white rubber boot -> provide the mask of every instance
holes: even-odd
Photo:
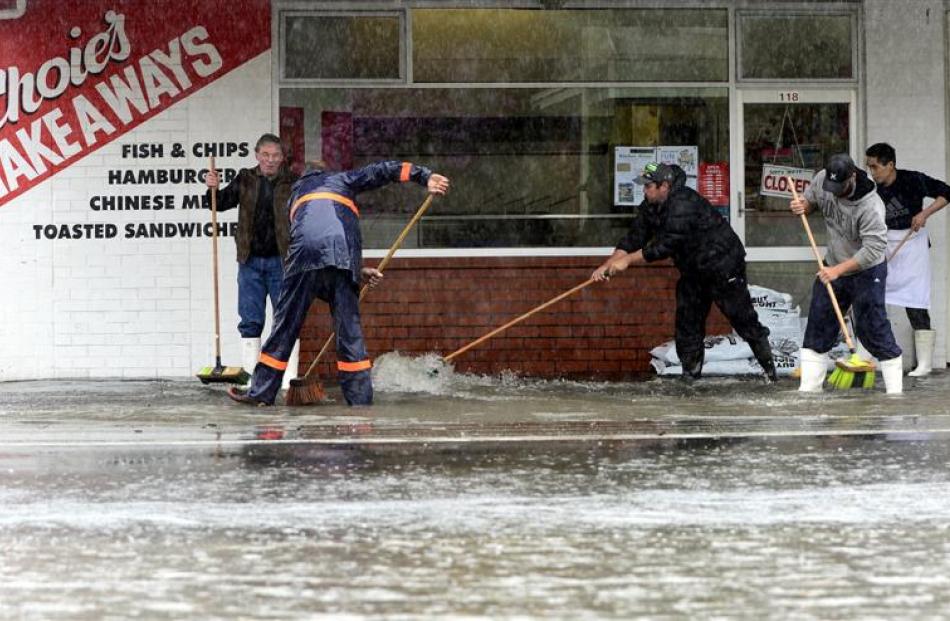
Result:
[[[248,374],[253,375],[254,370],[260,356],[261,344],[261,337],[253,337],[251,338],[242,338],[242,352],[241,357],[242,363],[242,367]]]
[[[300,341],[297,340],[288,359],[288,364],[283,376],[282,383],[282,389],[287,390],[290,386],[290,381],[298,376]]]
[[[822,392],[827,370],[828,357],[824,354],[821,354],[810,349],[802,348],[800,351],[800,362],[801,376],[799,390],[801,392]]]
[[[898,357],[892,359],[879,362],[879,368],[882,374],[885,386],[885,390],[887,394],[902,394],[903,365],[902,358]]]
[[[914,338],[917,363],[917,367],[907,375],[917,377],[929,375],[932,370],[932,362],[936,333],[934,330],[916,330],[914,333]]]

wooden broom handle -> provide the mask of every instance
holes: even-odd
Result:
[[[215,350],[217,363],[220,367],[220,357],[221,353],[220,338],[220,326],[218,252],[217,213],[217,186],[211,189],[211,216],[212,222],[213,276],[214,312]],[[215,159],[211,156],[209,164],[209,172],[215,172]]]
[[[849,350],[853,353],[856,351],[848,331],[839,305],[831,283],[828,281],[825,285],[830,298],[841,330]],[[801,213],[800,217],[808,237],[812,249],[818,264],[820,270],[824,269],[824,265],[807,218],[807,214]],[[794,181],[790,176],[786,177],[795,200],[801,200],[795,188]]]
[[[401,245],[408,234],[429,208],[435,195],[430,193],[426,198],[413,217],[406,225],[394,242],[385,256],[376,268],[381,272],[384,270],[397,250]],[[335,336],[335,333],[331,333],[305,373],[304,378],[309,377],[314,369],[328,349]],[[369,288],[368,282],[361,289],[358,301],[362,301]]]
[[[524,320],[538,312],[579,291],[594,282],[593,278],[588,280],[564,292],[552,299],[542,304],[486,334],[458,350],[444,357],[443,360],[447,362],[514,325]]]
[[[910,229],[901,240],[892,253],[887,257],[887,261],[891,261],[901,249],[906,242],[914,235],[915,231],[912,229]]]

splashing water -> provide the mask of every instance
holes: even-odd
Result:
[[[426,394],[484,401],[505,401],[531,398],[549,392],[559,394],[564,387],[574,387],[585,392],[602,392],[607,385],[601,382],[579,382],[567,380],[550,380],[538,378],[525,378],[512,371],[504,371],[497,375],[485,375],[456,372],[453,366],[436,353],[431,353],[420,356],[412,356],[397,352],[389,352],[375,359],[373,369],[374,389],[380,392]]]
[[[373,381],[375,389],[386,392],[425,393],[440,395],[448,395],[454,392],[453,384],[455,376],[454,368],[437,354],[431,353],[416,358],[396,352],[390,352],[376,358],[373,369]]]

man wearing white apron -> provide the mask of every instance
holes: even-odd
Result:
[[[888,239],[888,274],[886,284],[886,303],[904,307],[914,333],[917,367],[908,375],[925,376],[931,372],[935,335],[929,317],[931,276],[929,253],[929,240],[924,228],[929,217],[944,207],[950,199],[950,185],[916,171],[896,169],[896,150],[888,143],[876,143],[866,150],[867,169],[877,185],[877,191],[885,205],[885,217]],[[934,198],[933,202],[925,209],[922,202],[925,197]]]

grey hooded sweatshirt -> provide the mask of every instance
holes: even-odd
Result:
[[[827,247],[825,262],[831,267],[852,258],[856,259],[862,271],[884,262],[887,243],[887,228],[885,222],[885,205],[875,190],[875,186],[864,171],[857,170],[855,188],[848,197],[839,198],[821,188],[827,171],[821,170],[814,176],[803,197],[823,214],[828,232]]]

